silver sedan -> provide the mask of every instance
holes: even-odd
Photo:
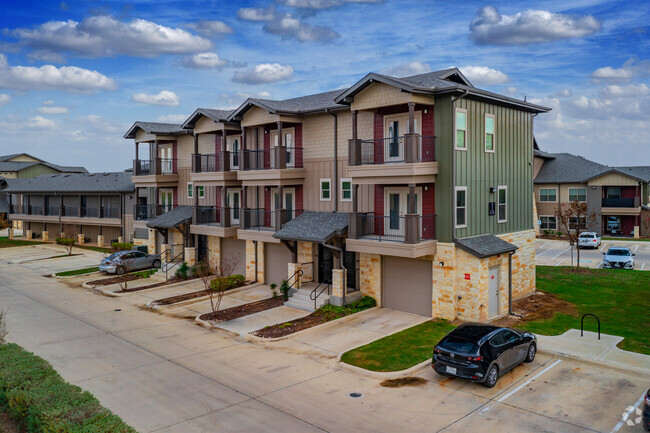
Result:
[[[160,268],[161,264],[160,255],[151,255],[143,252],[131,250],[132,251],[123,251],[115,253],[107,257],[100,262],[99,269],[100,271],[108,273],[121,275],[127,272],[144,269],[155,268]]]

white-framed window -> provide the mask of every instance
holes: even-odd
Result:
[[[542,202],[556,202],[557,200],[557,189],[555,188],[541,188],[539,191],[539,201]]]
[[[557,230],[557,220],[555,216],[540,216],[540,229],[543,230]]]
[[[569,229],[572,230],[580,229],[582,230],[586,229],[587,223],[587,218],[585,217],[573,217],[569,218]]]
[[[205,195],[204,186],[199,186],[197,187],[198,191],[198,195],[199,199],[201,199],[205,198]]]
[[[576,200],[577,200],[581,202],[586,202],[586,188],[569,188],[569,201],[572,202]]]
[[[462,228],[467,227],[467,186],[457,186],[455,189],[455,200],[454,204],[455,214],[455,223],[456,228]]]
[[[340,199],[343,202],[348,202],[352,201],[352,183],[350,178],[342,178],[341,180]]]
[[[495,153],[495,116],[492,114],[485,114],[485,151]]]
[[[498,223],[503,223],[507,222],[507,186],[498,186],[497,193],[497,209]]]
[[[187,185],[187,197],[188,199],[192,199],[193,197],[193,184],[192,182],[188,182]]]
[[[456,150],[467,150],[467,109],[457,108],[455,114],[455,135],[454,140]]]
[[[321,178],[320,181],[320,200],[323,201],[331,201],[331,178]]]

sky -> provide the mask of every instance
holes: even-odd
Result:
[[[283,99],[348,87],[371,71],[403,76],[458,66],[475,86],[550,107],[552,112],[535,117],[535,136],[543,151],[574,153],[608,165],[650,165],[650,2],[578,0],[522,1],[335,0],[175,1],[160,0],[118,1],[84,0],[11,2],[3,0],[0,13],[0,155],[24,152],[58,164],[84,166],[91,171],[118,171],[131,167],[134,154],[133,141],[121,138],[136,120],[181,123],[197,108],[235,108],[248,97]]]

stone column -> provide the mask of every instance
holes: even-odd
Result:
[[[9,228],[8,231],[8,235],[9,239],[14,239],[14,230],[13,228]]]
[[[288,263],[288,271],[287,282],[289,285],[293,285],[293,289],[299,289],[301,286],[302,280],[296,273],[301,270],[301,265],[298,263]]]
[[[104,247],[104,235],[98,235],[97,238],[97,243],[98,247]]]
[[[208,236],[208,262],[211,269],[218,272],[221,265],[221,238],[216,236]]]
[[[25,237],[29,240],[33,239],[32,238],[32,230],[29,229],[25,231]]]
[[[162,244],[161,247],[161,263],[168,263],[171,259],[171,254],[169,253],[170,249],[170,245],[168,244]]]
[[[313,280],[314,259],[313,254],[313,244],[310,242],[298,242],[298,261],[301,265],[303,273],[302,280],[304,282],[314,281]]]
[[[376,254],[364,253],[360,253],[359,257],[360,259],[360,289],[363,295],[371,296],[376,300],[377,305],[381,307],[381,256]]]
[[[256,281],[255,268],[255,242],[247,239],[246,244],[246,280],[251,281]],[[257,244],[257,281],[261,283],[265,283],[264,248],[264,242],[258,241]]]
[[[438,243],[435,259],[432,263],[432,313],[433,317],[453,320],[456,318],[456,304],[457,300],[456,287],[456,265],[455,248],[454,244],[445,243],[445,244]]]
[[[147,243],[148,253],[151,254],[155,254],[156,252],[156,230],[154,229],[148,229],[148,239]]]
[[[639,239],[640,235],[640,228],[637,224],[637,226],[634,226],[633,233],[634,240],[635,239]]]
[[[194,266],[196,263],[196,248],[192,247],[187,247],[184,249],[185,261],[189,266]]]
[[[83,233],[81,233],[77,235],[77,241],[79,245],[84,245],[85,243],[85,237]]]
[[[330,298],[330,303],[337,306],[343,306],[343,294],[347,287],[346,280],[346,272],[342,269],[332,269],[332,284],[331,288],[332,290]]]
[[[43,231],[42,234],[42,241],[44,242],[48,242],[49,240],[49,235],[48,231]]]

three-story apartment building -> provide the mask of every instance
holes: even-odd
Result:
[[[297,279],[331,285],[330,302],[340,303],[365,293],[374,297],[381,306],[436,317],[486,320],[508,313],[508,300],[531,293],[535,288],[533,210],[533,115],[549,109],[475,88],[456,68],[403,78],[369,74],[350,88],[279,101],[250,98],[232,112],[199,109],[182,125],[159,125],[137,122],[124,137],[150,143],[149,159],[171,160],[172,173],[152,176],[136,154],[133,182],[147,190],[138,194],[139,205],[154,206],[154,211],[136,217],[136,233],[154,249],[178,242],[189,248],[186,260],[208,260],[214,267],[231,260],[249,280],[271,283]],[[171,192],[171,198],[160,195],[164,188]],[[172,150],[161,151],[164,144]]]

